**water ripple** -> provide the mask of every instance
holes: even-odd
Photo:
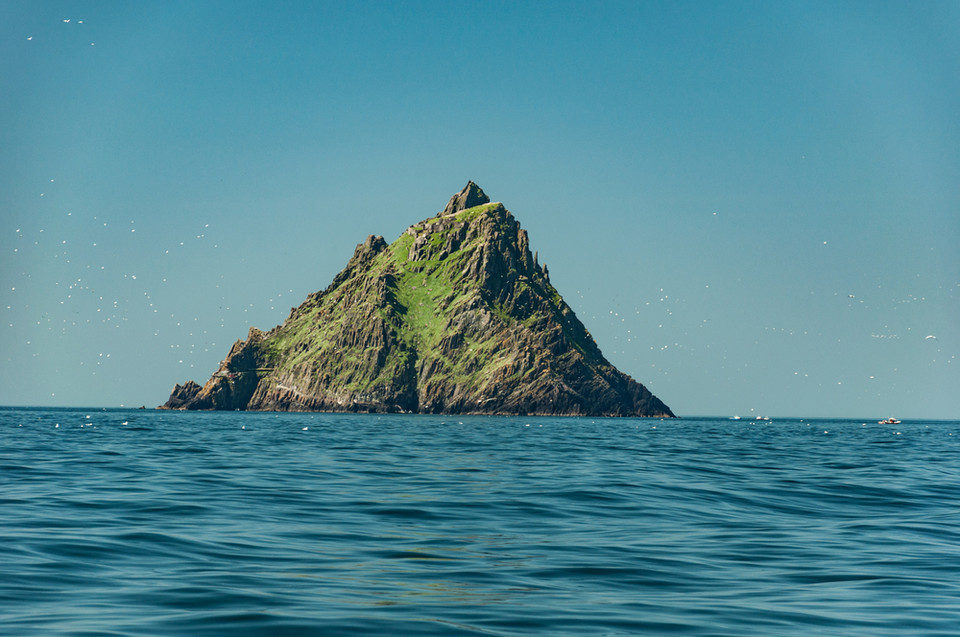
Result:
[[[778,421],[761,424],[705,419],[666,422],[637,420],[216,413],[0,409],[0,635],[379,635],[387,633],[434,635],[874,635],[953,635],[960,618],[960,472],[956,461],[960,422],[905,422],[894,432],[862,421]]]

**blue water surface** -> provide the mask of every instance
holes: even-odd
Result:
[[[864,635],[958,635],[960,629],[960,422],[841,420],[775,419],[771,421],[466,417],[4,408],[0,418],[0,634],[25,636],[260,635]]]

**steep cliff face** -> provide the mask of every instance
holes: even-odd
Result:
[[[673,417],[669,408],[638,383],[612,366],[603,356],[593,339],[550,283],[547,272],[530,252],[527,234],[501,203],[494,203],[471,181],[438,215],[412,226],[389,246],[382,237],[371,236],[357,247],[353,257],[325,291],[314,293],[281,324],[265,334],[252,328],[246,340],[236,342],[221,366],[202,388],[191,382],[176,386],[164,408],[452,413],[600,415]]]

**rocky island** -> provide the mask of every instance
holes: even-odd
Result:
[[[215,374],[202,386],[192,381],[176,386],[162,409],[392,412],[421,413],[674,417],[670,409],[647,389],[607,361],[586,329],[550,282],[548,270],[529,249],[527,233],[502,203],[491,203],[480,187],[470,181],[439,214],[411,226],[392,244],[373,234],[357,247],[352,258],[326,289],[312,294],[280,325],[265,333],[253,327],[245,340],[237,340]]]

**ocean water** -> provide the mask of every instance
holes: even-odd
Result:
[[[0,635],[272,635],[845,635],[960,635],[960,421],[908,421],[892,426],[870,420],[586,419],[17,409],[0,410]]]

